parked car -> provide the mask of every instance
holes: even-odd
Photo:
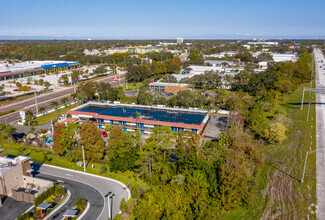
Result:
[[[40,77],[45,77],[45,75],[40,75]]]
[[[102,134],[103,137],[108,137],[108,135],[106,131],[103,131]]]
[[[17,92],[21,90],[19,89],[13,89],[13,91]]]

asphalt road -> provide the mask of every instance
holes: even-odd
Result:
[[[40,173],[35,176],[35,177],[49,180],[55,182],[59,181],[60,184],[70,190],[71,196],[64,206],[63,206],[51,216],[51,219],[56,219],[60,220],[63,218],[63,214],[69,209],[73,209],[74,207],[73,203],[76,199],[81,198],[85,198],[90,204],[90,208],[82,219],[96,219],[100,215],[102,210],[104,206],[104,201],[102,196],[99,191],[92,187],[83,183],[78,182],[73,180],[64,178],[60,178],[53,176]]]
[[[62,98],[65,97],[71,99],[70,95],[74,93],[74,89],[72,88],[68,88],[63,90],[37,96],[37,104],[38,108],[43,107],[47,110],[51,109],[51,102],[56,100],[59,104]],[[35,98],[31,98],[26,100],[11,104],[6,106],[0,107],[0,113],[3,112],[25,108],[25,110],[31,110],[35,115],[36,111]],[[18,120],[21,119],[19,112],[20,111],[17,111],[0,117],[0,123],[10,123]],[[121,84],[125,83],[125,79],[121,79],[120,82],[117,82],[113,81],[113,80],[115,76],[110,76],[112,77],[103,78],[95,81],[100,82],[107,82],[111,84],[112,86],[116,86],[120,83]],[[120,74],[120,78],[125,76],[124,72],[123,74]]]
[[[17,201],[10,197],[7,197],[3,203],[2,207],[0,207],[0,219],[3,220],[9,220],[16,219],[19,215],[23,213],[28,209],[33,206],[33,204],[20,201]]]
[[[93,202],[95,208],[101,206],[101,211],[98,215],[98,211],[90,218],[83,218],[86,219],[92,219],[107,220],[109,216],[108,215],[108,208],[106,195],[110,192],[115,195],[113,198],[113,217],[120,211],[119,208],[122,198],[128,199],[130,195],[129,190],[122,184],[115,180],[102,177],[72,170],[62,168],[43,164],[37,170],[40,176],[47,175],[52,177],[57,180],[58,179],[65,181],[66,180],[70,180],[76,182],[82,183],[89,186],[90,188],[85,187],[83,188],[77,188],[78,195],[88,196],[88,194],[96,194],[98,191],[101,195],[101,199],[96,195],[101,204]],[[72,196],[73,194],[72,190],[71,192]],[[91,204],[90,211],[92,208]],[[71,184],[70,182],[67,184]]]
[[[325,95],[323,94],[316,93],[316,104],[317,102],[316,109],[316,150],[317,148],[316,157],[316,177],[317,181],[316,188],[317,206],[318,204],[317,215],[318,219],[325,219],[325,125],[325,117],[324,119],[325,111]],[[316,63],[316,87],[320,85],[325,85],[325,71],[323,66],[325,66],[325,59],[323,55],[320,50],[316,49],[314,51],[314,55]]]

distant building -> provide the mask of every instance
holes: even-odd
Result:
[[[168,83],[154,82],[149,84],[150,89],[157,91],[158,91],[166,93],[171,93],[176,94],[181,91],[187,90],[189,87],[189,85],[184,83]]]
[[[225,64],[226,64],[230,66],[231,66],[235,63],[232,61],[216,60],[206,60],[205,59],[204,64],[209,64],[213,66],[221,66]]]
[[[263,62],[259,62],[258,65],[259,65],[259,69],[267,69],[268,65],[268,63],[264,61]]]
[[[252,46],[245,44],[247,45],[242,45],[243,47],[249,50],[250,50],[250,47]]]
[[[246,44],[251,45],[258,45],[256,46],[261,45],[263,47],[278,46],[278,42],[264,41],[255,41],[253,42],[249,42]]]
[[[183,38],[177,38],[177,44],[182,44],[183,42]]]
[[[272,56],[274,61],[277,62],[286,62],[288,61],[295,62],[297,58],[297,55],[295,54],[283,54],[271,53]]]
[[[59,61],[25,61],[27,62],[15,63],[11,63],[13,64],[6,62],[0,63],[0,81],[3,80],[13,79],[31,76],[34,75],[47,73],[53,71],[59,71],[64,70],[73,69],[79,66],[79,62]]]
[[[217,54],[204,55],[204,57],[213,57],[218,58],[231,57],[235,55],[237,53],[233,51],[226,51],[228,52],[215,53]]]
[[[24,156],[18,156],[14,158],[9,158],[2,155],[3,149],[0,149],[0,195],[12,195],[13,198],[18,201],[22,201],[32,203],[37,196],[45,190],[54,185],[52,182],[32,177],[32,170],[30,166],[30,157]]]

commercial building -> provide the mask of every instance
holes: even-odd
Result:
[[[133,131],[140,130],[142,134],[151,134],[152,129],[157,126],[166,126],[171,127],[173,131],[179,132],[184,131],[190,131],[202,135],[210,117],[210,112],[197,109],[189,109],[169,108],[162,106],[148,106],[140,105],[118,104],[113,104],[90,102],[70,110],[66,112],[72,117],[80,120],[78,121],[90,120],[97,124],[99,129],[103,129],[107,123],[114,125],[122,126],[123,131]]]
[[[12,196],[15,200],[33,203],[34,199],[41,193],[45,190],[54,185],[52,182],[32,177],[32,170],[30,166],[30,157],[22,156],[18,156],[14,158],[9,158],[2,155],[3,149],[0,149],[0,195]]]
[[[166,93],[171,93],[176,94],[181,91],[187,90],[189,87],[189,85],[184,83],[166,83],[154,82],[149,84],[150,89],[157,91],[163,92]]]
[[[274,53],[270,53],[270,54],[272,57],[274,62],[294,62],[296,61],[298,57],[297,58],[297,54],[286,54]],[[263,52],[255,52],[257,53],[252,53],[252,56],[256,58],[257,57]]]
[[[278,42],[264,41],[255,41],[253,42],[249,42],[246,44],[251,45],[257,45],[257,46],[259,45],[263,47],[278,46]]]
[[[57,71],[73,69],[78,67],[79,66],[79,62],[57,61],[29,61],[25,62],[17,63],[1,62],[0,65],[0,81],[2,80],[6,80],[19,78],[26,77],[34,75],[48,73],[53,71]]]

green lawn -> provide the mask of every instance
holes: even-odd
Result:
[[[122,88],[125,90],[132,90],[137,89],[143,86],[143,83],[141,82],[134,83],[132,82],[130,83],[126,83],[122,85]]]
[[[72,105],[71,105],[57,111],[57,114],[55,111],[45,115],[35,118],[33,121],[36,121],[37,123],[37,125],[41,125],[46,124],[50,122],[52,121],[50,120],[55,120],[57,115],[58,118],[61,114],[65,114],[67,110],[71,109],[80,105],[81,104],[77,103]]]
[[[40,147],[27,146],[16,143],[10,143],[5,140],[0,139],[0,144],[1,148],[5,149],[4,154],[16,156],[21,155],[25,155],[31,157],[31,160],[34,161],[53,165],[67,168],[76,170],[83,171],[83,167],[78,167],[75,162],[71,162],[68,158],[59,156],[48,149],[38,148]],[[118,180],[122,182],[127,185],[128,184],[146,189],[148,188],[147,184],[137,177],[137,175],[130,171],[113,173],[108,171],[100,175],[100,170],[101,170],[102,166],[108,166],[108,163],[98,162],[90,162],[87,168],[87,172],[90,173],[104,176]],[[47,155],[48,160],[44,161],[44,155]],[[94,164],[94,169],[91,168],[91,164]]]

